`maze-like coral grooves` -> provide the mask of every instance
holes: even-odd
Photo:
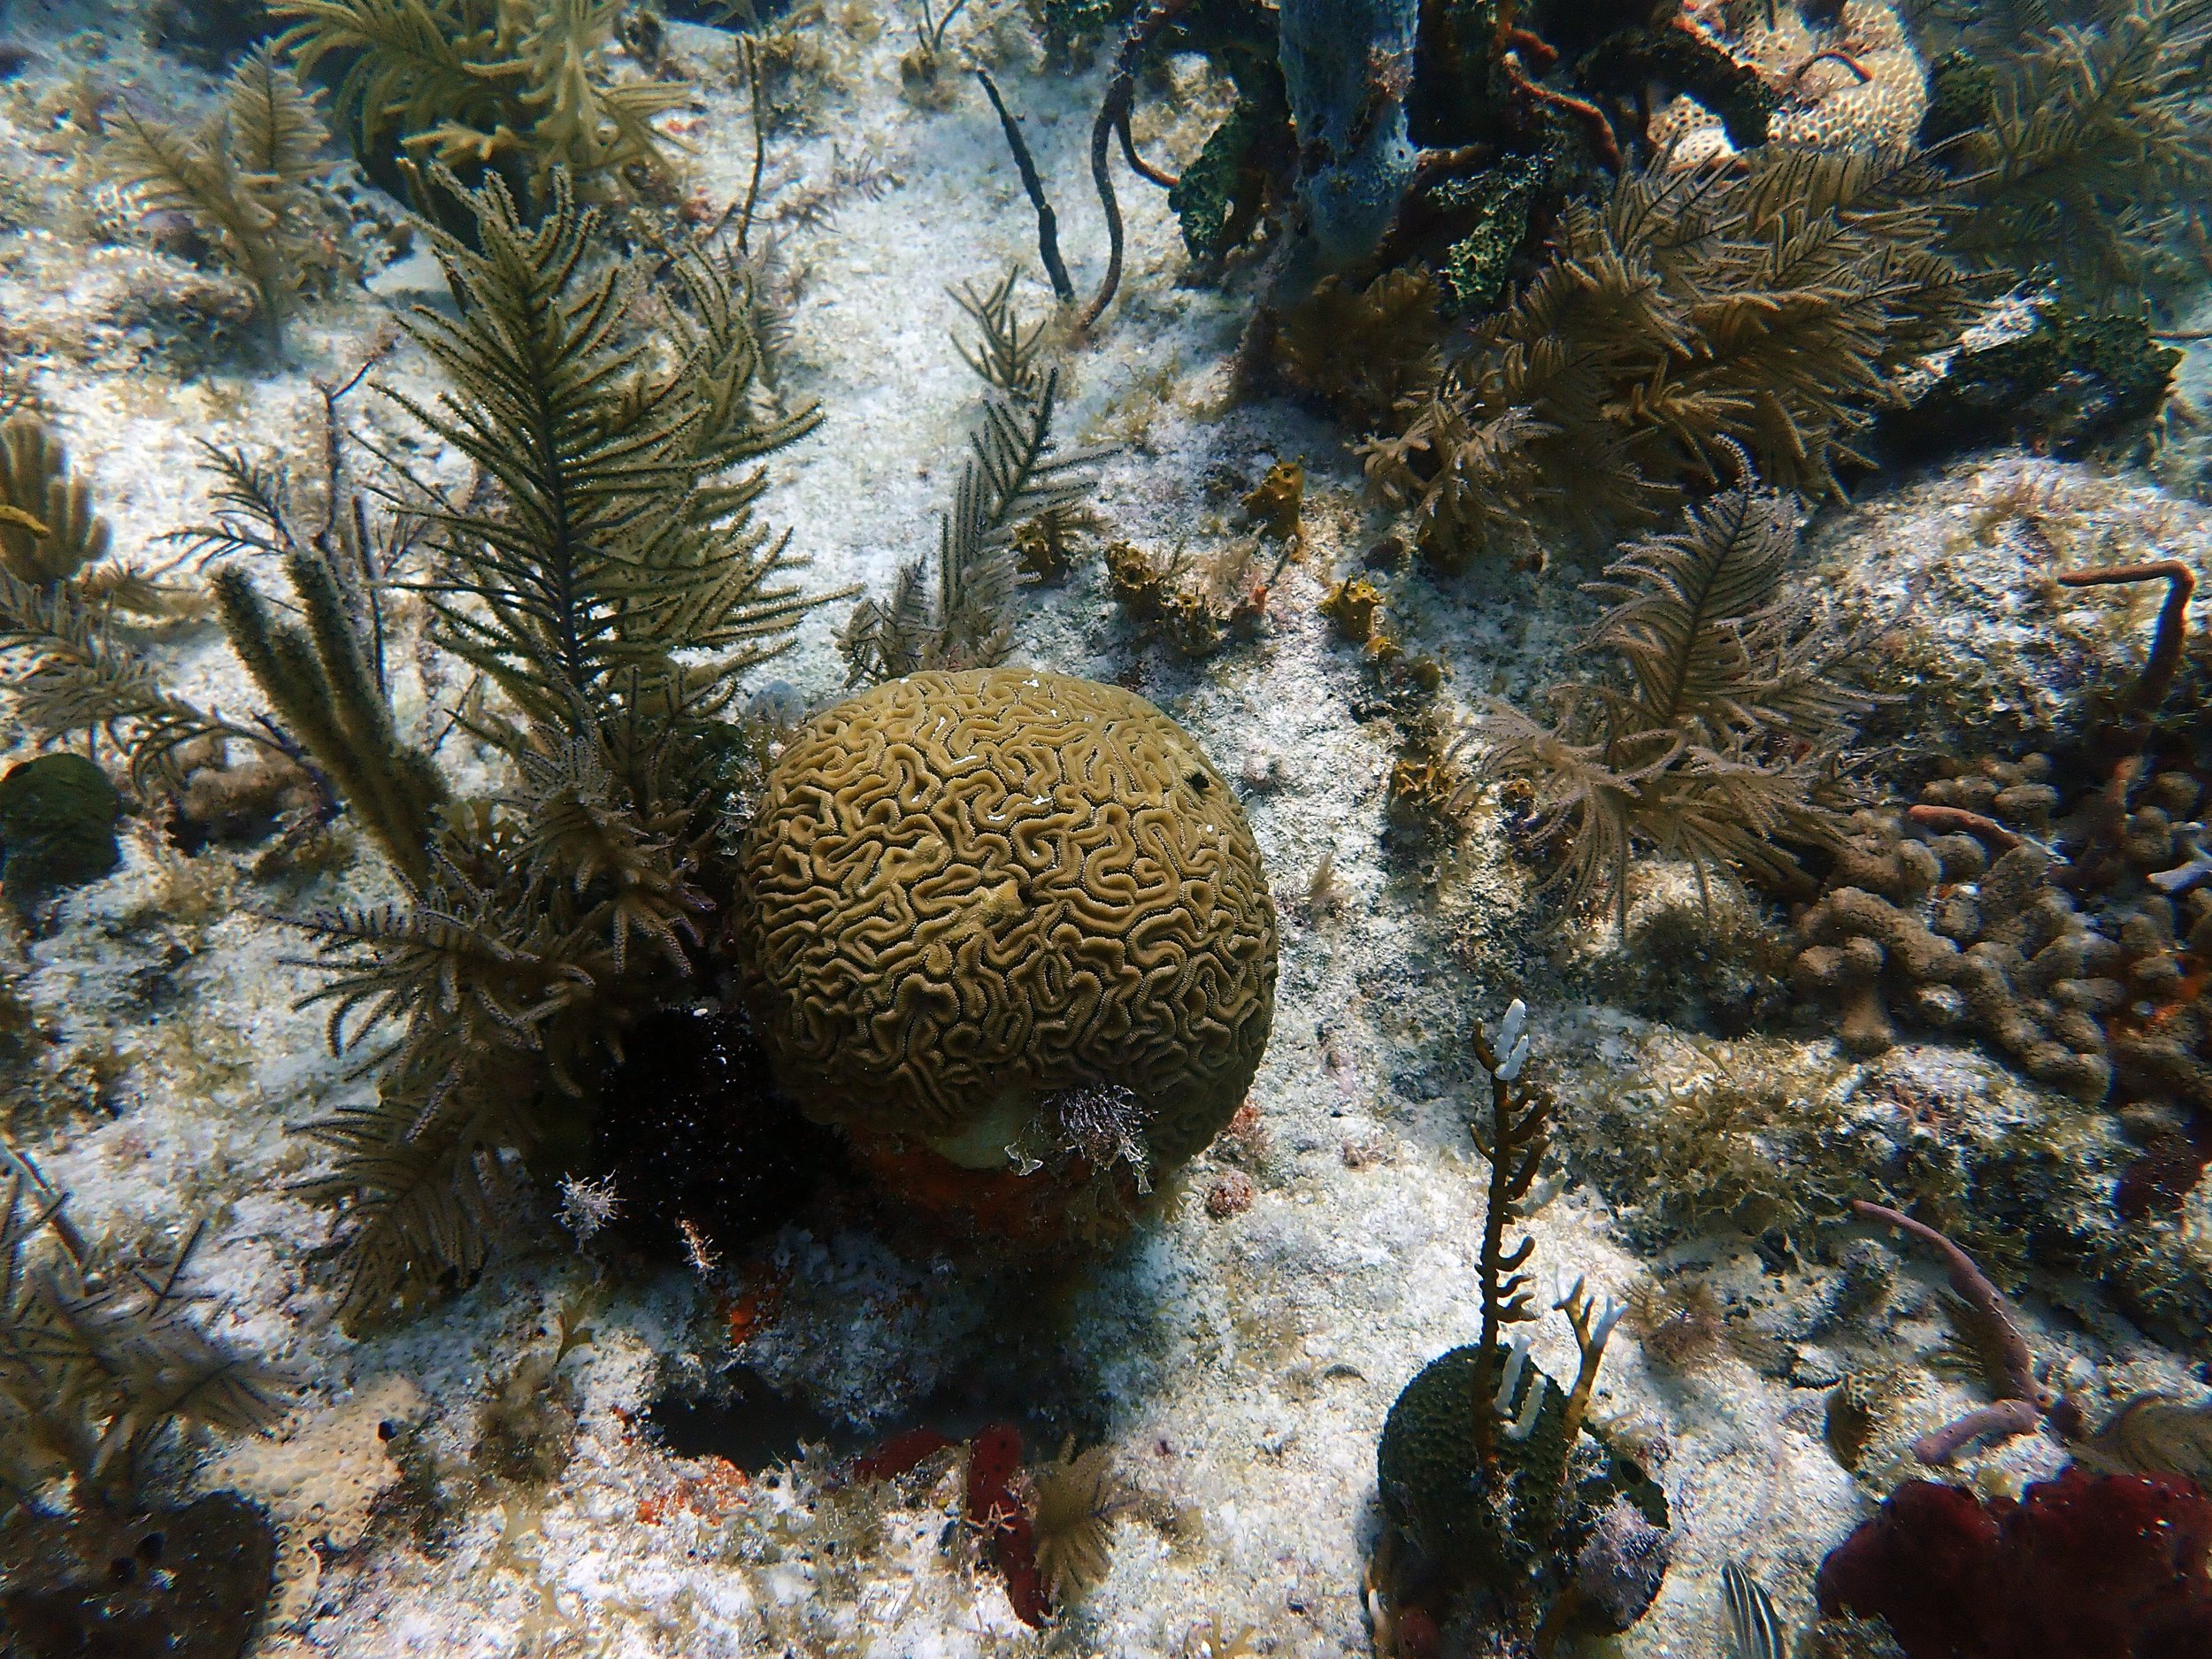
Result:
[[[1271,1024],[1277,949],[1274,912],[1250,830],[1232,792],[1189,736],[1144,699],[1115,687],[1031,670],[921,673],[874,688],[826,710],[802,731],[776,764],[745,848],[733,925],[749,1008],[780,1079],[817,1117],[865,1129],[937,1138],[956,1134],[1012,1099],[1097,1081],[1124,1085],[1148,1109],[1146,1139],[1155,1160],[1183,1159],[1208,1141],[1243,1099]]]

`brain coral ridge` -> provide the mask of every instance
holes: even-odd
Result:
[[[815,1117],[864,1131],[914,1135],[974,1168],[996,1164],[1049,1094],[1101,1083],[1128,1088],[1144,1109],[1146,1148],[1153,1160],[1180,1160],[1204,1145],[1241,1102],[1271,1025],[1278,933],[1263,870],[1236,798],[1193,740],[1150,703],[1122,688],[1036,671],[1002,669],[913,674],[842,702],[804,727],[775,764],[742,852],[734,930],[749,1006],[782,1082]]]

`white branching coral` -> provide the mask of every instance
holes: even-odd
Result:
[[[564,1177],[558,1187],[560,1199],[559,1221],[575,1238],[580,1249],[618,1216],[622,1203],[611,1176],[580,1178],[572,1174]]]

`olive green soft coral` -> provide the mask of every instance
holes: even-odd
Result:
[[[312,548],[296,548],[287,556],[284,568],[305,626],[275,620],[243,568],[234,563],[212,578],[217,606],[231,646],[289,728],[324,770],[403,877],[418,887],[427,879],[434,816],[447,796],[442,780],[428,757],[397,740],[384,689],[374,679],[363,642],[352,626],[329,561]]]
[[[43,588],[74,575],[85,565],[103,558],[111,541],[108,524],[93,508],[89,482],[70,470],[65,450],[49,428],[36,419],[19,417],[0,426],[0,566],[21,581]]]
[[[203,1231],[194,1228],[167,1265],[129,1269],[111,1252],[95,1249],[65,1215],[66,1196],[24,1156],[0,1141],[0,1517],[62,1476],[70,1479],[73,1502],[86,1509],[106,1504],[127,1512],[142,1502],[140,1486],[160,1445],[186,1425],[199,1425],[236,1435],[260,1432],[273,1425],[287,1379],[257,1358],[212,1336],[191,1313],[184,1279]]]
[[[556,729],[588,725],[611,737],[635,714],[687,724],[712,718],[729,701],[735,675],[784,648],[800,616],[816,603],[788,579],[802,562],[750,518],[764,474],[715,481],[727,468],[791,442],[818,423],[813,408],[757,419],[758,341],[750,323],[749,271],[738,260],[700,246],[681,251],[670,265],[681,291],[660,313],[660,342],[641,326],[647,261],[590,266],[595,212],[576,205],[565,172],[552,175],[549,212],[533,229],[496,176],[475,192],[441,169],[434,175],[472,211],[479,248],[434,231],[432,245],[464,307],[460,320],[419,308],[408,327],[455,384],[432,405],[391,390],[391,400],[477,465],[497,488],[495,510],[442,502],[426,514],[442,568],[429,586],[440,643],[488,677],[528,721]]]
[[[1970,259],[2054,278],[2077,299],[2101,304],[2129,302],[2185,274],[2197,262],[2183,250],[2193,230],[2200,246],[2212,189],[2212,111],[2203,93],[2207,52],[2212,50],[2212,4],[2206,0],[2142,0],[2109,10],[2094,28],[2062,24],[2033,36],[1993,77],[1983,123],[1953,142],[1965,177],[1955,219],[1955,244]]]
[[[308,183],[318,168],[317,153],[327,136],[312,96],[265,45],[243,60],[231,76],[221,106],[196,131],[143,114],[126,103],[118,110],[104,156],[108,165],[123,181],[137,187],[150,204],[182,211],[214,240],[225,260],[252,286],[273,353],[282,354],[282,327],[311,266],[320,256],[317,240],[319,216]]]
[[[1061,453],[1052,430],[1062,383],[1058,365],[1041,365],[1044,324],[1025,325],[1012,295],[1019,272],[1012,271],[988,290],[962,289],[955,300],[979,327],[975,345],[955,340],[962,357],[989,388],[956,491],[952,511],[942,518],[933,595],[926,557],[901,566],[887,601],[861,600],[838,640],[850,685],[870,684],[923,671],[1001,665],[1013,655],[1017,595],[1025,578],[1012,541],[1018,523],[1070,511],[1094,488],[1093,465],[1110,452],[1102,448]]]
[[[1692,862],[1701,888],[1711,874],[1732,872],[1786,880],[1795,867],[1785,846],[1834,841],[1835,771],[1855,716],[1870,704],[1840,677],[1854,642],[1839,635],[1807,593],[1785,580],[1798,543],[1794,498],[1739,486],[1694,510],[1684,530],[1631,546],[1590,590],[1614,602],[1590,641],[1624,664],[1627,686],[1591,680],[1551,688],[1560,717],[1548,725],[1510,705],[1494,704],[1469,731],[1482,757],[1482,776],[1515,780],[1525,790],[1532,837],[1561,856],[1554,879],[1579,904],[1605,895],[1624,925],[1630,853],[1640,842]]]
[[[311,917],[336,1044],[384,1028],[376,1101],[316,1125],[338,1157],[306,1190],[347,1211],[350,1312],[365,1315],[481,1264],[490,1249],[488,1203],[514,1153],[552,1162],[578,1156],[593,1079],[641,1010],[695,989],[695,951],[709,901],[695,881],[732,794],[745,735],[724,718],[742,671],[780,649],[815,597],[798,590],[787,541],[752,519],[764,474],[734,469],[810,430],[815,411],[774,412],[764,403],[748,266],[726,252],[695,243],[616,264],[595,257],[595,213],[578,204],[565,171],[553,173],[534,227],[495,173],[478,189],[436,168],[426,180],[468,211],[471,237],[429,232],[461,312],[417,311],[409,327],[452,383],[435,401],[385,395],[476,469],[485,486],[457,500],[418,480],[410,487],[431,568],[411,585],[430,603],[433,641],[478,671],[479,688],[454,718],[507,763],[509,786],[495,797],[443,802],[419,861],[394,856],[411,889],[403,902]],[[300,639],[260,677],[311,684],[312,658],[326,674],[344,657]],[[238,608],[236,637],[279,644],[285,626]],[[320,610],[339,639],[333,596],[302,593],[311,634]],[[385,742],[381,728],[331,734],[339,748]]]
[[[293,25],[279,43],[309,75],[328,60],[342,65],[336,112],[364,165],[380,175],[403,157],[435,160],[469,175],[491,167],[537,204],[558,168],[595,196],[621,195],[623,171],[634,165],[665,173],[668,156],[649,119],[687,100],[688,88],[648,82],[614,84],[600,61],[621,14],[620,0],[287,0],[271,10]]]
[[[1774,482],[1816,495],[1840,496],[1836,472],[1876,409],[1893,400],[1898,371],[1955,334],[1972,287],[1938,250],[1939,177],[1909,156],[1767,150],[1705,165],[1629,173],[1602,204],[1572,204],[1559,222],[1551,258],[1503,310],[1398,406],[1399,429],[1364,446],[1370,484],[1386,500],[1409,508],[1425,552],[1448,565],[1479,552],[1541,554],[1548,532],[1591,541],[1652,522],[1679,500],[1686,484],[1723,477],[1729,444],[1745,445]]]

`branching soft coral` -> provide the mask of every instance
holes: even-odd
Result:
[[[2204,0],[2145,0],[2114,8],[2097,27],[2063,25],[2047,30],[1994,76],[1985,124],[1959,140],[1969,173],[1955,218],[1955,245],[1979,262],[2048,274],[2086,302],[2125,303],[2155,283],[2162,258],[2193,220],[2201,233],[2212,186],[2212,110],[2202,96],[2207,50],[2212,47],[2212,4]]]
[[[212,238],[227,263],[252,286],[272,350],[281,355],[283,326],[300,288],[330,257],[320,237],[320,213],[309,186],[326,135],[315,99],[265,45],[246,58],[233,73],[221,106],[196,132],[173,126],[124,104],[118,111],[105,159],[120,178],[139,188],[152,204],[183,212]]]
[[[50,429],[35,418],[19,417],[0,426],[0,568],[26,583],[45,588],[75,575],[86,565],[104,557],[110,542],[110,527],[93,508],[89,481],[70,469],[65,450]]]
[[[621,194],[626,168],[665,172],[669,157],[649,119],[688,98],[688,88],[651,82],[613,83],[599,61],[623,10],[618,0],[287,0],[271,11],[294,25],[279,43],[308,74],[327,59],[343,66],[336,111],[365,166],[380,173],[400,155],[435,160],[470,176],[488,165],[541,203],[557,168],[598,197]]]
[[[419,312],[411,327],[453,382],[434,404],[387,394],[496,485],[457,501],[413,480],[427,555],[433,640],[480,672],[485,690],[454,718],[511,765],[512,786],[495,798],[450,802],[419,757],[396,744],[387,721],[326,722],[302,733],[334,773],[350,761],[373,792],[365,810],[411,891],[407,903],[313,917],[334,1044],[388,1028],[376,1102],[319,1125],[339,1158],[308,1190],[348,1209],[351,1310],[364,1314],[480,1265],[489,1247],[489,1204],[510,1173],[505,1154],[580,1149],[588,1089],[631,1018],[688,983],[708,899],[693,880],[749,754],[746,733],[723,718],[744,670],[779,650],[811,603],[788,578],[799,561],[750,515],[764,477],[727,470],[803,434],[815,415],[763,416],[745,267],[703,245],[673,250],[649,331],[644,311],[657,261],[587,268],[594,219],[556,172],[544,219],[533,229],[497,180],[472,191],[445,173],[436,184],[471,211],[475,242],[431,233],[462,315]],[[247,659],[268,691],[308,704],[315,685],[360,680],[359,653],[313,560],[288,559],[313,637]],[[233,630],[245,644],[287,630],[266,622]]]
[[[1835,465],[1858,458],[1851,442],[1893,393],[1896,368],[1950,339],[1964,311],[1969,282],[1935,248],[1939,227],[1930,170],[1906,157],[1854,152],[1764,152],[1672,172],[1663,166],[1624,177],[1602,206],[1571,205],[1561,219],[1554,257],[1432,381],[1400,403],[1401,430],[1365,446],[1369,482],[1386,501],[1409,508],[1425,551],[1448,564],[1479,551],[1540,556],[1548,531],[1586,541],[1652,521],[1676,502],[1686,482],[1720,478],[1726,440],[1746,445],[1774,483],[1814,495],[1840,495]]]
[[[1548,726],[1509,705],[1494,704],[1466,733],[1482,755],[1479,777],[1511,780],[1528,839],[1560,856],[1553,883],[1564,885],[1577,907],[1607,894],[1624,924],[1627,863],[1640,842],[1694,863],[1701,886],[1714,871],[1786,880],[1795,868],[1785,844],[1830,841],[1839,757],[1866,701],[1836,677],[1851,648],[1802,592],[1785,585],[1787,564],[1797,546],[1796,503],[1789,495],[1737,487],[1694,511],[1686,531],[1633,545],[1591,589],[1617,602],[1593,634],[1592,647],[1616,655],[1628,671],[1629,686],[1582,682],[1552,688],[1561,717]]]
[[[955,340],[962,357],[987,387],[981,419],[972,436],[951,511],[943,516],[933,580],[929,560],[919,557],[899,568],[887,600],[862,599],[837,641],[848,665],[848,685],[872,683],[919,671],[998,666],[1012,656],[1018,590],[1034,573],[1025,572],[1014,540],[1018,525],[1065,516],[1090,494],[1095,480],[1091,467],[1107,450],[1061,451],[1052,429],[1061,386],[1059,367],[1041,365],[1043,324],[1025,325],[1012,295],[1018,272],[1010,272],[988,291],[961,290],[954,298],[979,327],[974,344]]]
[[[24,1156],[0,1142],[0,1517],[58,1477],[70,1479],[78,1507],[134,1508],[153,1450],[173,1432],[194,1424],[234,1433],[257,1432],[274,1422],[282,1378],[273,1369],[211,1334],[192,1315],[182,1286],[200,1233],[196,1228],[165,1267],[133,1269],[93,1249],[64,1214],[65,1197]]]
[[[65,450],[50,428],[34,417],[19,416],[0,426],[0,662],[6,663],[13,711],[42,742],[82,734],[104,736],[127,755],[134,787],[143,793],[182,781],[177,751],[201,740],[235,738],[268,745],[270,735],[236,726],[170,694],[147,659],[118,634],[112,615],[118,609],[157,609],[166,593],[127,564],[109,560],[111,527],[96,509],[88,480],[71,469]]]

